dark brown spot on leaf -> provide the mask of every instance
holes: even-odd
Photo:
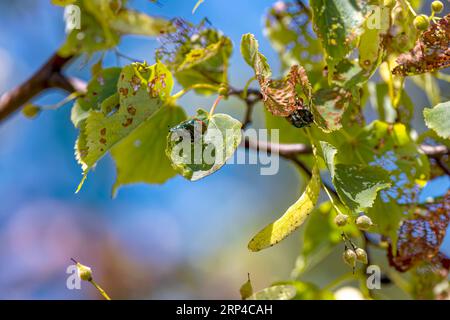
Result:
[[[126,127],[132,124],[133,120],[132,118],[127,118],[123,124],[122,122],[122,126],[125,127]]]
[[[132,107],[134,106],[129,106],[127,109],[128,113],[133,116],[136,114],[136,108]]]

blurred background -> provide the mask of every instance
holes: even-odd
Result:
[[[115,176],[115,167],[110,157],[103,158],[89,176],[80,194],[73,194],[81,178],[81,170],[74,157],[74,143],[78,133],[70,121],[70,103],[60,109],[43,112],[32,121],[18,113],[0,125],[0,299],[95,299],[101,297],[89,284],[83,283],[81,290],[67,290],[66,285],[66,270],[72,257],[93,268],[95,280],[115,299],[239,298],[239,288],[250,272],[255,289],[261,289],[276,281],[289,279],[301,246],[301,230],[276,247],[257,253],[247,251],[247,242],[255,232],[279,215],[297,198],[304,183],[293,166],[281,160],[279,173],[274,176],[261,176],[257,165],[228,165],[211,176],[194,183],[175,177],[163,185],[134,185],[121,188],[115,200],[110,195]],[[53,54],[65,40],[63,9],[51,5],[49,0],[0,0],[0,94],[23,82]],[[181,17],[189,21],[198,22],[205,17],[232,39],[234,46],[230,72],[232,85],[242,86],[253,74],[239,55],[240,36],[250,31],[260,40],[260,49],[266,55],[276,75],[279,71],[277,55],[263,35],[262,17],[274,1],[207,0],[192,15],[192,9],[197,0],[160,0],[158,5],[146,0],[130,0],[131,6],[147,13],[168,18]],[[154,50],[160,45],[156,39],[124,36],[118,50],[136,59],[154,62]],[[322,286],[348,270],[341,261],[340,252],[334,253],[308,275],[308,280]],[[210,106],[213,99],[188,94],[180,101],[190,115],[196,108]],[[69,66],[66,73],[89,80],[90,66],[81,60]],[[35,99],[36,104],[47,105],[63,100],[65,93],[50,90]],[[220,107],[240,120],[245,107],[237,100],[229,99]],[[105,66],[129,63],[110,53],[103,62]],[[437,191],[448,190],[450,182],[448,177],[435,182]],[[413,100],[419,107],[429,106],[426,97],[417,92]],[[263,126],[262,108],[255,108],[255,126]],[[407,298],[388,286],[384,289],[390,297]],[[450,253],[450,240],[447,236],[442,251]],[[424,129],[423,120],[418,116],[417,125],[420,131]],[[380,254],[380,264],[386,259]]]

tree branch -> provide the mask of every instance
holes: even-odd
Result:
[[[312,153],[312,148],[305,144],[284,144],[272,143],[265,141],[250,141],[247,137],[244,142],[244,146],[251,149],[264,151],[277,153],[283,156],[289,157],[293,155],[307,154]],[[442,145],[434,146],[423,144],[419,147],[427,156],[432,157],[438,157],[444,155],[450,154],[450,150],[446,146]]]
[[[276,153],[284,157],[291,157],[297,155],[304,154],[308,154],[312,153],[312,148],[305,144],[283,144],[273,143],[266,141],[252,141],[246,137],[244,141],[244,147],[252,149],[259,151],[264,151],[272,153]]]
[[[62,68],[72,60],[73,56],[66,57],[62,57],[55,53],[38,71],[22,84],[0,96],[0,121],[4,120],[41,92],[51,88],[58,88],[69,92],[80,91],[82,92],[86,90],[86,84],[81,80],[74,78],[67,78],[62,73]]]
[[[444,145],[437,145],[435,146],[423,144],[419,146],[421,147],[420,148],[424,153],[425,154],[430,157],[438,157],[449,154],[449,148],[448,148]]]

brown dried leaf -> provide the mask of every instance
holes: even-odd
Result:
[[[304,99],[300,97],[297,90],[297,86],[299,86],[304,94],[304,98],[309,102],[311,99],[311,91],[312,89],[307,76],[306,72],[303,67],[294,64],[291,68],[289,73],[286,78],[279,80],[274,80],[264,77],[259,77],[258,80],[259,81],[263,98],[264,104],[268,111],[277,116],[287,117],[296,110],[305,108]]]
[[[397,255],[393,256],[392,247],[388,252],[389,263],[399,271],[404,272],[417,265],[423,262],[429,262],[433,264],[443,263],[444,257],[438,252],[445,235],[447,227],[450,221],[450,191],[444,197],[435,202],[426,204],[424,207],[418,209],[414,215],[413,219],[407,220],[402,224],[398,232],[397,251]]]
[[[404,53],[399,56],[396,61],[399,65],[392,70],[393,75],[399,75],[403,76],[419,74],[436,71],[450,66],[450,13],[435,23],[432,22],[429,28],[421,34],[414,47],[410,52]]]

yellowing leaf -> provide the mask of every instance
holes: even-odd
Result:
[[[79,123],[80,134],[76,144],[76,157],[82,167],[84,176],[106,153],[118,143],[127,137],[166,103],[166,99],[170,96],[173,85],[172,75],[162,63],[158,62],[152,66],[137,63],[123,67],[117,85],[118,92],[104,100],[99,110],[91,110],[86,118]],[[80,183],[78,191],[83,183]]]
[[[110,22],[111,28],[121,34],[130,34],[148,36],[158,36],[169,31],[173,28],[168,20],[163,19],[158,17],[153,17],[143,13],[132,10],[123,9],[119,11],[117,15]]]
[[[301,197],[286,211],[284,215],[274,222],[270,224],[263,229],[249,242],[248,247],[251,251],[258,251],[276,244],[285,238],[302,225],[316,204],[319,195],[321,182],[319,170],[317,164],[313,168],[311,179]]]
[[[296,296],[296,289],[294,286],[290,285],[277,285],[275,286],[269,287],[255,293],[246,300],[289,300]]]

